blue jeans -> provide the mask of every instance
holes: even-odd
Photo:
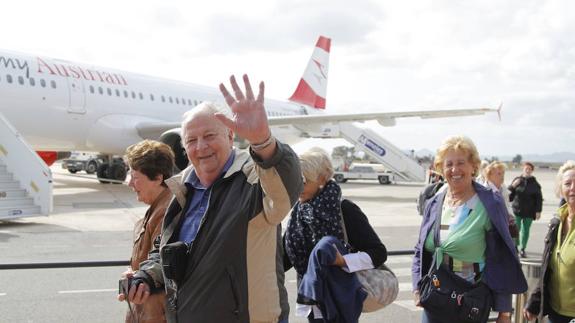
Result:
[[[285,318],[285,319],[278,321],[278,323],[289,323],[289,318]]]

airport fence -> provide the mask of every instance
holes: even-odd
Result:
[[[0,270],[11,270],[34,269],[47,269],[70,268],[102,267],[112,267],[129,266],[129,260],[116,260],[114,261],[95,261],[73,262],[59,262],[37,263],[24,263],[0,264]],[[515,322],[523,322],[521,315],[521,310],[517,311],[517,308],[521,309],[525,301],[525,294],[517,295],[513,311],[515,314]],[[388,256],[398,256],[413,255],[415,251],[411,250],[392,250],[387,252]],[[535,274],[531,274],[531,271],[536,271],[536,267],[528,270],[528,278],[537,278]],[[488,322],[496,322],[497,316],[491,315]],[[533,263],[529,263],[528,266],[537,267]],[[522,262],[522,263],[525,268],[526,264]]]

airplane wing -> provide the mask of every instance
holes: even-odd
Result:
[[[292,125],[309,125],[326,123],[345,122],[360,122],[374,120],[385,126],[391,126],[395,125],[395,119],[400,118],[418,117],[424,119],[467,116],[480,115],[491,112],[495,112],[499,113],[500,109],[486,108],[472,108],[468,109],[430,110],[395,112],[380,112],[366,113],[344,114],[317,114],[305,115],[283,116],[268,116],[268,121],[270,126]],[[144,121],[136,124],[137,133],[143,138],[157,138],[164,132],[181,126],[181,122],[149,121]]]
[[[268,121],[271,126],[303,124],[313,124],[335,122],[358,122],[376,120],[381,124],[385,126],[391,126],[395,124],[395,119],[400,118],[419,117],[423,119],[454,117],[480,115],[490,112],[495,112],[499,113],[500,109],[486,108],[474,108],[470,109],[433,110],[410,111],[402,112],[382,112],[366,113],[344,114],[318,114],[306,115],[284,116],[272,116],[268,117]]]

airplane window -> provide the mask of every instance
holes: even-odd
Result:
[[[112,92],[110,88],[107,88],[107,93],[110,97],[112,94]]]
[[[12,83],[13,81],[12,76],[9,74],[7,74],[6,77],[6,79],[8,83]]]
[[[143,95],[140,91],[139,96],[139,97],[142,101],[143,99]]]
[[[179,105],[179,98],[177,98],[175,100],[177,105],[178,103]]]
[[[183,97],[181,100],[182,105],[183,105],[187,104],[185,103],[185,99]]]
[[[128,96],[128,93],[125,89],[123,92],[125,98],[129,97]]]
[[[98,87],[98,90],[99,94],[103,95],[101,94],[103,94],[103,90],[102,87]]]
[[[92,85],[89,86],[90,93],[94,94],[92,93],[96,92],[94,90],[94,86]]]
[[[169,97],[169,102],[172,103],[173,103],[173,101],[172,97]]]
[[[22,85],[24,84],[24,80],[23,76],[18,76],[18,82],[21,86]]]
[[[115,93],[117,97],[120,97],[120,91],[117,89],[115,89]]]
[[[154,95],[152,94],[150,94],[150,100],[153,101],[154,101]]]
[[[196,100],[194,100],[194,105],[198,105],[198,101]]]
[[[40,79],[40,83],[41,87],[45,87],[46,85],[46,81],[44,79]]]
[[[134,98],[135,100],[136,96],[136,95],[134,91],[132,91],[131,94],[132,98]]]
[[[165,102],[165,98],[162,94],[161,99],[162,100],[160,101]]]
[[[31,86],[35,86],[35,79],[31,77],[30,79],[29,77],[29,82]]]
[[[50,81],[51,87],[55,89],[56,87],[56,82],[53,80]]]

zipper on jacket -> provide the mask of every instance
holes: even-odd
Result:
[[[233,311],[234,315],[238,316],[239,314],[239,309],[240,305],[239,298],[239,293],[236,285],[235,284],[235,278],[232,271],[230,270],[230,266],[226,267],[226,272],[228,276],[235,304],[235,308]]]

